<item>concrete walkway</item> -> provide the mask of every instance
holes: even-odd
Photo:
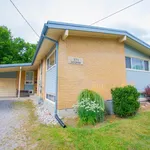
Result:
[[[12,150],[18,147],[22,147],[22,149],[26,149],[26,142],[27,140],[25,135],[24,128],[23,129],[24,124],[28,121],[28,110],[25,108],[17,107],[12,104],[17,100],[12,100],[12,99],[10,100],[0,100],[0,150]]]

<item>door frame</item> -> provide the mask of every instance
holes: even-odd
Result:
[[[24,86],[27,85],[33,85],[33,89],[28,91],[33,92],[29,94],[33,94],[34,92],[34,71],[25,71],[25,79]],[[32,83],[30,84],[26,84],[26,80],[27,82],[26,77],[27,72],[33,72],[32,81]]]

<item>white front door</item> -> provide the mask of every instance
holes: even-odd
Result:
[[[24,89],[27,90],[32,94],[34,93],[33,89],[34,91],[34,72],[32,71],[26,71],[25,81],[25,85]]]

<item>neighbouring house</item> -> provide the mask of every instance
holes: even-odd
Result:
[[[36,93],[40,98],[44,100],[50,111],[53,114],[58,112],[60,116],[68,116],[73,114],[72,106],[77,103],[77,98],[82,89],[88,89],[94,90],[104,97],[105,100],[111,99],[110,89],[114,87],[123,86],[129,84],[135,85],[136,88],[141,92],[143,91],[146,85],[150,83],[150,45],[149,45],[126,31],[83,25],[49,21],[44,25],[33,61],[30,63],[24,64],[0,65],[0,96],[16,96],[16,90],[29,90],[32,94]]]

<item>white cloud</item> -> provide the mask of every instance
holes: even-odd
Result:
[[[138,0],[128,0],[124,1],[116,0],[111,1],[109,0],[78,0],[74,1],[68,0],[50,0],[27,0],[23,1],[17,0],[13,0],[14,2],[27,19],[32,25],[36,31],[40,34],[44,24],[47,20],[51,20],[67,22],[86,24],[90,24],[120,9],[137,1]],[[126,30],[137,36],[145,41],[150,43],[150,37],[149,39],[150,29],[150,15],[149,11],[150,1],[144,1],[135,6],[132,7],[114,16],[96,24],[98,26],[113,28],[117,28],[121,29]],[[14,36],[19,36],[30,42],[35,42],[39,39],[37,37],[26,23],[21,17],[12,5],[9,0],[1,0],[0,11],[0,25],[5,25],[10,28]]]

